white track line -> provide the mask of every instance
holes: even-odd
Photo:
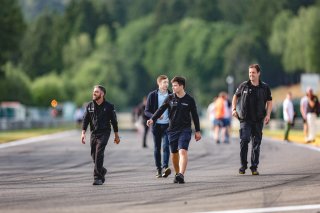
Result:
[[[77,133],[77,131],[75,130],[70,130],[72,131],[68,131],[57,133],[46,135],[35,137],[19,140],[14,141],[2,144],[0,144],[0,149],[11,147],[28,144],[33,143],[41,142],[42,141],[56,139],[61,138]],[[80,136],[79,137],[80,139]]]
[[[247,209],[233,210],[219,211],[201,212],[204,213],[257,213],[276,212],[281,212],[292,211],[311,210],[317,209],[320,210],[320,204],[317,204],[313,205],[307,205],[293,206],[277,207],[263,208]]]

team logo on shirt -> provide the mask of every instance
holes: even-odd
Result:
[[[88,110],[90,112],[94,112],[94,106],[90,106]]]
[[[178,104],[178,102],[174,100],[169,102],[171,103],[170,104],[173,108],[173,106],[177,106]]]

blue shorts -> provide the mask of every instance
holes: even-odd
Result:
[[[223,119],[215,119],[213,124],[215,125],[213,126],[224,127],[231,125],[230,124],[230,120],[225,118],[221,118]]]
[[[189,144],[191,139],[192,131],[191,129],[184,129],[180,131],[170,132],[168,132],[168,136],[170,144],[171,152],[172,153],[176,153],[179,151],[177,150],[183,149],[188,150]]]

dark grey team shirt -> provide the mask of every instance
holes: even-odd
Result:
[[[261,81],[258,86],[255,86],[250,83],[249,84],[249,90],[247,91],[249,94],[247,109],[248,115],[247,120],[255,122],[258,121],[262,121],[257,118],[257,111],[258,101],[262,101],[260,100],[258,100],[258,90],[262,83]],[[240,97],[243,90],[243,87],[247,85],[243,83],[237,89],[235,95],[238,97]],[[272,99],[271,92],[269,87],[266,87],[266,91],[265,89],[267,101],[271,101]]]
[[[196,129],[196,131],[200,131],[200,125],[199,118],[195,101],[187,92],[184,97],[180,98],[176,96],[174,95],[176,94],[171,94],[165,99],[163,104],[160,106],[151,119],[155,122],[163,113],[166,109],[170,108],[169,119],[169,124],[168,131],[172,132],[175,131],[180,131],[187,128],[191,128],[191,115]]]
[[[246,119],[253,121],[259,121],[259,119],[257,117],[257,111],[258,99],[257,94],[258,90],[258,86],[250,85],[249,90],[249,96],[248,113],[248,118]]]
[[[85,131],[90,123],[90,129],[92,134],[98,134],[105,133],[111,131],[111,124],[112,124],[114,132],[118,132],[118,125],[116,113],[115,109],[113,104],[109,103],[108,101],[104,101],[102,104],[98,105],[95,101],[91,101],[87,106],[84,115],[83,123],[82,128]]]

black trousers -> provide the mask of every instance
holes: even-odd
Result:
[[[248,121],[244,121],[240,122],[240,150],[241,166],[246,167],[248,163],[247,159],[248,149],[248,144],[252,141],[251,165],[251,168],[257,168],[259,163],[260,149],[260,148],[262,137],[263,121],[256,122]]]
[[[110,135],[110,131],[105,133],[99,134],[91,134],[90,140],[91,150],[91,155],[94,165],[94,171],[93,176],[94,174],[94,179],[103,179],[103,176],[105,168],[103,167],[104,159],[104,154],[105,148],[108,142]]]
[[[149,128],[146,124],[147,121],[145,121],[144,126],[143,141],[143,145],[142,143],[143,147],[147,147],[147,141],[146,143],[147,136],[149,129]]]

